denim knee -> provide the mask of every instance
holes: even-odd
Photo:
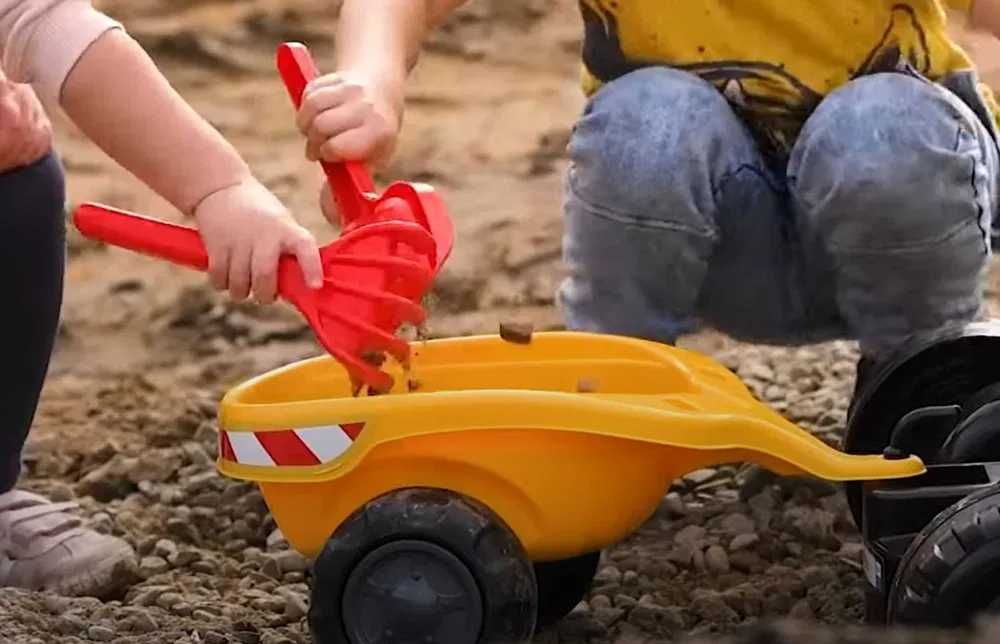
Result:
[[[973,228],[981,233],[980,253],[989,242],[988,233],[995,208],[997,161],[995,144],[973,112],[959,98],[938,85],[900,73],[887,73],[861,78],[830,94],[806,123],[791,156],[788,173],[791,192],[807,226],[832,253],[911,251],[943,242]]]
[[[715,179],[726,172],[725,162],[733,158],[752,155],[745,128],[723,97],[712,85],[689,73],[662,67],[651,67],[632,72],[604,86],[592,99],[574,129],[569,148],[571,164],[568,179],[568,188],[594,210],[621,222],[669,228],[707,236],[715,235],[714,210]],[[734,148],[748,147],[743,154]]]

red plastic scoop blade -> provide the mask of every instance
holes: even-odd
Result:
[[[376,222],[356,229],[321,249],[326,281],[320,290],[307,288],[297,260],[290,255],[280,258],[278,273],[279,295],[298,309],[313,330],[320,344],[348,370],[354,380],[379,390],[391,388],[392,378],[361,358],[368,353],[388,352],[404,363],[408,358],[408,346],[392,334],[404,322],[420,324],[425,316],[413,297],[426,292],[433,277],[428,259],[435,249],[434,241],[424,229],[410,222]],[[204,245],[197,230],[97,204],[84,204],[74,212],[74,223],[84,236],[201,271],[207,270],[208,260]],[[374,243],[397,245],[407,249],[408,257],[368,253],[365,247]],[[379,325],[368,315],[377,314]]]

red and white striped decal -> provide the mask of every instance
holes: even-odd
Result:
[[[272,467],[321,465],[336,459],[348,449],[364,427],[364,423],[347,424],[272,431],[246,432],[219,430],[219,454],[223,460],[245,465]]]

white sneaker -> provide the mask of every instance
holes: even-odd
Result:
[[[46,590],[67,596],[91,596],[102,598],[121,590],[134,579],[135,553],[129,544],[118,538],[101,534],[84,527],[80,518],[69,512],[78,509],[77,503],[54,503],[38,495],[23,491],[14,490],[0,496],[0,585],[33,590]]]

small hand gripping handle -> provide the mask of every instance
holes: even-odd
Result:
[[[372,207],[372,200],[366,195],[375,191],[374,182],[363,164],[358,162],[321,162],[345,225],[368,213]],[[305,89],[309,82],[319,74],[309,51],[302,43],[284,43],[279,46],[277,53],[277,66],[295,108],[299,110]]]

